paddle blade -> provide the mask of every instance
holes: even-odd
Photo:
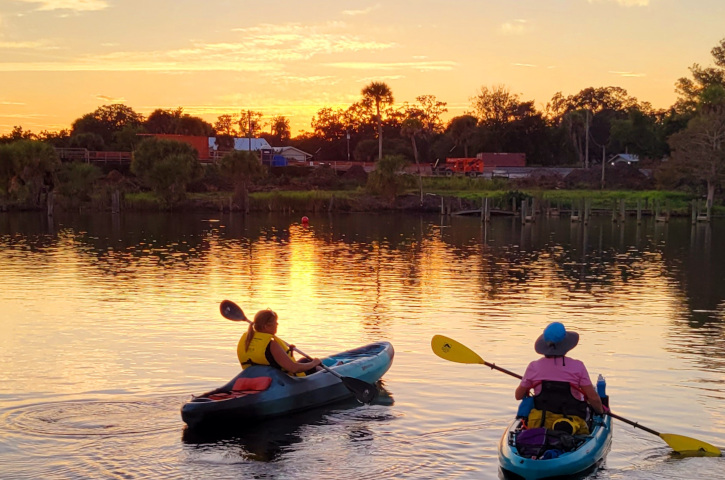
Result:
[[[228,319],[236,321],[248,321],[242,309],[235,303],[229,300],[223,300],[220,305],[220,311],[222,316]]]
[[[464,345],[450,338],[440,335],[434,335],[431,341],[431,346],[434,353],[438,356],[444,359],[452,362],[470,364],[485,364],[485,361],[475,352]]]
[[[692,438],[675,434],[663,433],[659,435],[675,452],[682,454],[692,455],[721,456],[721,451],[716,447],[708,443]]]
[[[339,377],[343,383],[355,396],[358,401],[365,404],[369,404],[378,396],[378,390],[375,385],[352,377]]]

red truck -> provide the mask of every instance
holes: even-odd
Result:
[[[483,174],[484,163],[483,160],[476,158],[447,158],[444,164],[439,161],[437,161],[433,168],[433,173],[451,176],[455,174],[475,177]]]

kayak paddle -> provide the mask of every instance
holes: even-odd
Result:
[[[375,385],[356,378],[343,376],[321,363],[320,367],[340,379],[344,385],[353,393],[358,401],[365,404],[370,404],[377,396],[378,390]],[[223,317],[235,321],[244,321],[251,324],[252,322],[245,315],[242,309],[235,303],[229,300],[223,300],[220,305],[220,311]],[[291,347],[307,359],[312,360],[312,358],[300,350],[296,347]]]
[[[497,366],[484,360],[476,353],[464,345],[450,338],[440,335],[434,335],[431,341],[432,350],[439,357],[452,362],[470,364],[482,364],[517,378],[522,379],[521,375]],[[661,433],[608,411],[606,413],[614,418],[659,437],[663,440],[676,452],[683,454],[692,453],[705,454],[709,456],[722,456],[721,451],[716,447],[708,443],[692,438],[675,434]]]

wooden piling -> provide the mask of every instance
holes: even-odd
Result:
[[[54,213],[54,193],[50,190],[47,194],[46,200],[47,208],[47,216],[52,217]]]
[[[119,190],[115,190],[111,195],[111,210],[112,214],[118,214],[120,211],[120,192]]]

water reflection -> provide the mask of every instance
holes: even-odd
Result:
[[[0,343],[0,414],[8,434],[0,438],[0,460],[32,478],[143,478],[163,470],[165,478],[339,478],[341,473],[358,478],[496,478],[496,444],[511,415],[513,385],[510,378],[441,361],[429,352],[432,334],[450,334],[504,367],[520,371],[534,354],[531,343],[553,317],[579,330],[583,337],[576,353],[596,373],[607,374],[613,401],[622,414],[657,428],[721,445],[725,391],[725,254],[720,223],[691,225],[688,219],[672,219],[668,224],[615,222],[595,217],[587,226],[562,219],[541,219],[523,226],[517,219],[497,217],[483,225],[478,218],[392,215],[314,215],[306,229],[296,217],[277,215],[63,215],[0,214],[0,288],[3,292]],[[239,370],[234,348],[243,328],[220,317],[217,306],[224,297],[237,301],[248,313],[270,306],[281,315],[281,335],[311,354],[325,355],[386,338],[396,346],[396,360],[385,377],[397,402],[365,408],[337,406],[294,421],[284,420],[269,428],[208,439],[179,438],[182,425],[178,410],[188,394],[208,390],[232,378]],[[600,478],[686,478],[694,471],[703,478],[718,478],[723,463],[673,464],[659,439],[625,427],[617,429],[613,451]]]
[[[224,452],[225,461],[229,461],[230,457],[245,461],[273,462],[283,454],[294,450],[295,445],[309,440],[316,435],[315,430],[328,431],[332,428],[338,431],[338,438],[342,435],[347,439],[342,442],[359,446],[373,439],[374,433],[369,424],[376,422],[386,422],[393,418],[387,409],[379,406],[390,406],[394,403],[390,392],[381,386],[379,397],[370,405],[363,406],[353,398],[333,405],[265,421],[263,425],[253,423],[244,427],[216,428],[212,431],[204,431],[188,429],[183,429],[182,440],[187,446],[187,452],[191,457],[198,455],[202,456],[212,450],[217,456],[220,451]]]
[[[672,349],[678,353],[697,353],[708,365],[721,369],[723,354],[723,311],[725,307],[725,251],[712,248],[717,232],[711,224],[689,225],[688,219],[676,219],[668,223],[618,223],[595,217],[588,225],[548,218],[522,225],[514,218],[496,218],[489,224],[471,218],[423,217],[388,215],[318,217],[305,228],[292,218],[280,216],[196,215],[82,215],[50,218],[39,214],[7,214],[0,216],[0,262],[17,261],[40,271],[60,264],[87,272],[89,282],[98,277],[124,286],[129,291],[141,291],[164,276],[184,271],[199,278],[210,278],[215,273],[247,280],[241,284],[253,296],[272,288],[279,275],[315,296],[334,290],[363,296],[373,307],[364,319],[372,335],[381,334],[395,297],[409,300],[459,290],[483,302],[503,301],[541,295],[573,298],[586,294],[608,304],[630,301],[636,293],[663,274],[667,275],[683,300],[672,333],[682,340]],[[336,278],[349,277],[349,268],[354,269],[355,282],[339,283]]]

